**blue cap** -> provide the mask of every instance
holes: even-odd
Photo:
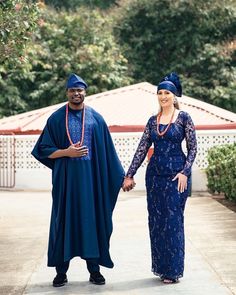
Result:
[[[177,96],[180,97],[182,96],[182,87],[178,76],[176,73],[172,73],[168,75],[158,84],[157,88],[157,92],[162,89],[165,89],[171,92]]]
[[[67,89],[70,88],[82,88],[86,89],[88,86],[84,80],[80,77],[74,73],[70,75],[67,81],[66,87]]]

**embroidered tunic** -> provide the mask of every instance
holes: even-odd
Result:
[[[157,135],[157,127],[156,116],[153,116],[149,119],[138,147],[126,176],[133,177],[145,158],[150,146],[154,143],[154,152],[147,167],[146,176],[147,201],[149,218],[149,231],[151,243],[152,267],[153,273],[163,278],[176,279],[183,276],[184,266],[184,209],[186,200],[188,196],[188,190],[186,190],[182,193],[178,192],[177,187],[178,180],[172,181],[175,175],[180,172],[188,176],[188,189],[190,184],[189,178],[191,174],[191,168],[197,152],[197,145],[194,125],[191,118],[187,112],[180,111],[175,122],[171,124],[169,130],[162,136]],[[183,152],[181,143],[186,138],[187,148],[187,157]],[[161,123],[159,127],[161,132],[167,127]]]

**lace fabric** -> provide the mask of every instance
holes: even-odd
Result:
[[[148,121],[130,166],[126,175],[129,177],[133,177],[144,160],[151,145],[154,144],[154,156],[159,158],[164,157],[165,161],[172,161],[174,155],[183,155],[181,144],[184,139],[186,139],[187,149],[187,156],[184,164],[182,168],[177,172],[181,172],[187,176],[191,175],[191,168],[196,156],[197,150],[197,145],[195,129],[193,122],[189,114],[185,112],[180,111],[178,116],[175,122],[171,124],[170,128],[164,136],[159,136],[156,130],[157,126],[156,121],[156,116],[152,116]],[[160,129],[164,129],[166,125],[160,124]],[[170,151],[169,156],[166,151]],[[175,144],[173,147],[173,143]],[[156,163],[157,165],[160,163]]]
[[[185,112],[181,111],[178,115],[177,119],[162,137],[157,134],[157,127],[156,116],[152,116],[149,120],[146,126],[139,144],[127,173],[127,177],[133,177],[144,160],[151,145],[154,144],[154,152],[148,164],[146,175],[147,203],[148,211],[148,221],[151,244],[152,270],[154,274],[162,278],[177,279],[183,276],[184,268],[185,245],[184,226],[184,211],[185,205],[188,195],[188,189],[181,193],[177,190],[178,180],[172,180],[177,173],[181,172],[188,176],[188,188],[190,185],[190,180],[191,168],[197,153],[197,146],[195,130],[193,122],[190,116]],[[182,142],[185,138],[187,146],[187,155],[185,155],[182,149]],[[159,124],[160,132],[165,129],[167,125]]]

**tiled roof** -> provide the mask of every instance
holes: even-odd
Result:
[[[101,113],[109,126],[120,126],[118,131],[127,130],[127,127],[132,126],[144,126],[150,116],[157,113],[158,106],[156,92],[156,86],[146,82],[133,85],[85,97],[85,103]],[[187,111],[191,116],[197,128],[202,129],[232,128],[236,130],[236,114],[226,110],[187,96],[178,97],[181,109]],[[16,134],[25,134],[40,133],[44,126],[48,117],[56,110],[66,103],[62,103],[28,112],[0,119],[0,134],[12,132]]]

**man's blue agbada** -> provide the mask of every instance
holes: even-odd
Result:
[[[50,159],[47,157],[57,150],[67,148],[70,144],[67,136],[65,122],[66,107],[64,105],[49,118],[43,131],[32,152],[33,156],[52,170],[52,194],[53,200],[51,218],[49,242],[48,255],[48,266],[55,266],[71,259],[77,255],[84,259],[91,258],[98,258],[98,264],[112,269],[113,265],[109,252],[109,243],[112,230],[112,214],[122,182],[123,182],[124,172],[116,153],[108,128],[101,115],[91,108],[86,105],[85,114],[86,121],[85,126],[84,144],[89,148],[89,154],[81,158],[64,158]],[[73,126],[78,126],[81,121],[82,111],[77,111],[69,109],[69,129],[73,131]],[[77,135],[72,132],[71,136],[74,141],[78,141]]]

